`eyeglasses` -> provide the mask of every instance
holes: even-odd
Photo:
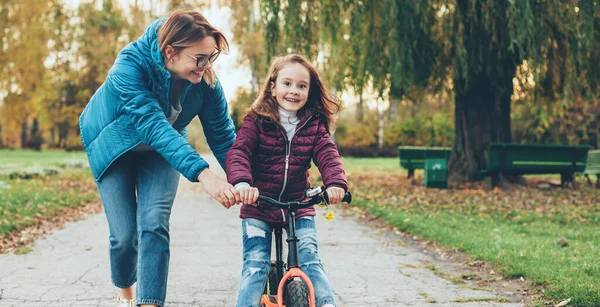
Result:
[[[220,54],[220,51],[216,51],[209,56],[202,55],[198,57],[192,55],[185,52],[186,51],[181,50],[182,53],[196,60],[196,65],[198,68],[202,68],[204,66],[210,61],[210,63],[214,63]]]

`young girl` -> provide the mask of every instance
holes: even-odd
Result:
[[[269,70],[269,76],[259,96],[251,107],[238,133],[236,141],[226,157],[227,179],[238,190],[243,204],[241,211],[243,238],[243,267],[237,303],[238,307],[254,306],[258,307],[270,266],[271,244],[273,225],[285,226],[287,214],[284,210],[261,206],[256,204],[259,193],[281,201],[303,200],[305,190],[311,187],[308,178],[312,159],[321,173],[331,204],[340,203],[348,186],[340,156],[329,134],[335,128],[333,115],[339,111],[339,102],[324,86],[316,69],[302,56],[294,54],[274,59]],[[335,303],[332,290],[319,257],[314,218],[315,212],[313,207],[297,211],[297,233],[299,240],[299,252],[301,268],[309,277],[314,285],[317,307],[334,307]]]

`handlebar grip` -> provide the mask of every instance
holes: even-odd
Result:
[[[352,200],[352,194],[349,192],[347,192],[344,196],[342,200],[342,202],[346,202],[346,203],[350,204]]]
[[[346,192],[341,202],[351,203],[352,199],[352,194],[350,192]],[[326,190],[323,195],[328,204],[329,203],[329,199]]]

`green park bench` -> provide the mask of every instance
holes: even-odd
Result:
[[[488,148],[487,157],[487,169],[481,171],[482,176],[492,176],[492,186],[496,186],[499,182],[499,175],[549,174],[561,174],[561,186],[564,188],[567,182],[571,182],[576,189],[574,174],[583,172],[586,166],[587,154],[590,146],[563,145],[523,144],[501,143],[491,143]]]
[[[585,176],[587,179],[590,186],[593,184],[589,176],[592,175],[596,175],[596,188],[600,188],[600,150],[592,150],[588,152],[586,167],[584,171]]]
[[[439,147],[426,147],[404,146],[399,146],[398,150],[400,161],[400,166],[403,168],[408,170],[408,179],[414,177],[414,173],[415,169],[424,169],[426,159],[444,159],[447,161],[449,160],[451,152],[451,148]]]

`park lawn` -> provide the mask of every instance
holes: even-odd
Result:
[[[85,152],[81,151],[73,152],[68,152],[56,150],[51,150],[37,151],[16,149],[14,150],[0,150],[0,167],[16,166],[23,167],[38,165],[45,166],[57,166],[69,161],[76,161],[87,162],[87,158]]]
[[[61,168],[62,172],[54,175],[36,176],[32,179],[10,178],[5,174],[0,174],[0,238],[10,233],[15,232],[27,226],[33,225],[43,219],[61,214],[64,208],[81,206],[97,198],[97,191],[90,170],[86,168],[68,168]],[[9,151],[4,149],[0,153],[0,169],[18,166],[25,168],[35,165],[39,167],[60,165],[67,160],[78,160],[85,161],[85,154],[79,153],[69,153],[54,151],[45,151],[39,152],[20,150]]]
[[[400,169],[397,158],[343,158],[353,194],[353,205],[364,209],[399,229],[465,252],[478,260],[483,260],[498,266],[504,275],[511,277],[522,277],[531,281],[543,295],[544,299],[559,302],[568,298],[573,298],[569,306],[600,306],[600,216],[600,191],[591,188],[580,178],[578,191],[555,189],[542,191],[532,186],[514,188],[506,191],[486,191],[477,187],[445,190],[427,189],[419,185],[411,185],[406,178],[406,171]],[[422,174],[416,173],[417,181],[422,182]]]

